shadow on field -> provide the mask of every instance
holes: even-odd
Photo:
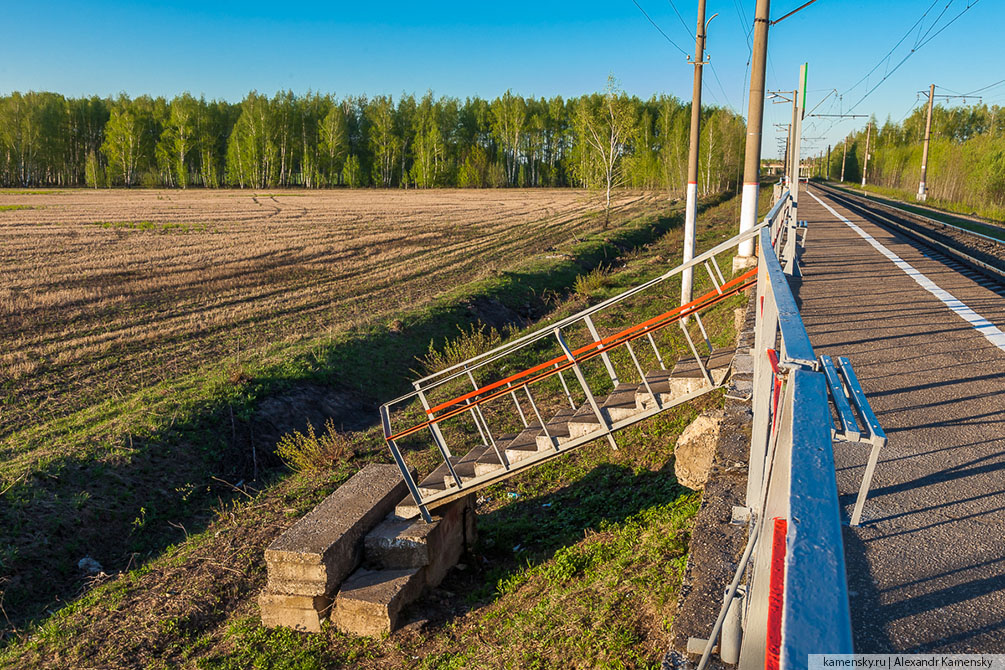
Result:
[[[495,280],[475,284],[469,292],[406,316],[400,330],[379,323],[252,378],[239,374],[232,378],[238,400],[208,402],[192,417],[175,421],[144,439],[128,435],[118,444],[91,443],[79,453],[41,458],[31,465],[30,473],[10,485],[0,498],[0,640],[30,625],[82,595],[89,579],[77,566],[83,557],[95,558],[108,574],[134,567],[206,527],[222,503],[242,494],[257,470],[256,488],[262,489],[284,475],[274,449],[277,435],[318,423],[327,415],[346,430],[360,430],[376,423],[378,402],[410,390],[411,371],[430,344],[456,336],[458,326],[472,324],[489,311],[521,326],[534,322],[554,306],[542,296],[567,294],[579,275],[655,241],[683,222],[676,213],[652,222],[609,231],[580,244],[574,257],[532,272],[504,272]],[[496,526],[500,545],[535,542],[554,551],[602,519],[620,519],[670,491],[651,484],[655,474],[632,477],[629,470],[604,465],[582,481],[546,498],[565,501],[543,516],[539,501],[518,504],[489,516],[484,523]],[[724,195],[705,202],[699,210],[717,206],[732,196]],[[616,483],[617,491],[597,492]]]
[[[598,466],[586,475],[547,495],[522,497],[499,509],[478,515],[478,541],[473,553],[467,557],[471,564],[464,571],[453,569],[438,589],[415,603],[404,615],[404,621],[428,620],[432,624],[441,624],[491,602],[500,596],[497,585],[504,584],[525,567],[549,560],[558,550],[579,543],[587,530],[598,530],[604,523],[617,524],[647,508],[672,502],[692,491],[677,482],[672,458],[659,470],[635,474],[629,466],[606,463]],[[445,596],[444,592],[469,594],[467,598]],[[511,493],[502,491],[493,494],[507,499]]]

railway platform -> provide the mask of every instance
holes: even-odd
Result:
[[[799,218],[807,221],[808,236],[801,263],[802,277],[792,279],[792,288],[816,354],[848,356],[889,440],[881,453],[860,527],[843,527],[855,650],[859,653],[1005,652],[1005,331],[1005,287],[925,253],[919,246],[846,209],[812,184],[800,194]],[[847,524],[870,449],[867,443],[834,443],[838,488]]]

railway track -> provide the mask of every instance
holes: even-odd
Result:
[[[811,184],[811,188],[817,189],[850,210],[883,227],[906,236],[925,247],[929,256],[965,273],[969,270],[993,281],[999,289],[1005,286],[1005,242],[988,236],[904,210],[821,184]]]

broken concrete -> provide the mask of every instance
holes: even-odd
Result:
[[[725,416],[724,410],[713,410],[697,417],[678,437],[674,451],[675,459],[675,474],[680,484],[695,490],[703,490],[708,478],[715,454]]]
[[[364,636],[377,636],[389,633],[397,627],[399,616],[405,605],[419,598],[426,584],[422,568],[411,568],[373,571],[360,568],[343,583],[335,599],[335,605],[332,615],[332,623],[342,632]]]
[[[271,592],[315,596],[331,594],[361,561],[362,537],[390,513],[407,489],[396,465],[368,464],[309,513],[281,535],[265,551],[268,573],[268,587]]]
[[[395,516],[390,516],[367,535],[364,541],[365,563],[389,569],[424,568],[425,585],[430,588],[437,586],[460,558],[464,550],[468,509],[471,505],[470,498],[465,498],[437,510],[441,515],[433,517],[433,522],[428,524],[419,519],[401,519]]]
[[[331,598],[326,596],[310,596],[276,593],[266,590],[259,597],[263,625],[267,627],[276,627],[280,626],[307,632],[320,632],[322,621],[328,617],[332,602]]]

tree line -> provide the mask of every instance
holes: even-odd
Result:
[[[1005,211],[1005,110],[996,105],[979,104],[951,107],[936,105],[933,112],[926,184],[929,198],[947,203],[957,203],[970,211],[997,212]],[[921,106],[899,124],[888,119],[881,127],[872,119],[872,125],[866,183],[913,193],[917,192],[920,176],[927,107]],[[861,183],[865,160],[866,126],[848,134],[845,181]],[[830,176],[839,180],[844,152],[843,144],[838,144],[832,151],[830,158]]]
[[[595,188],[622,186],[680,192],[685,180],[690,103],[663,94],[646,100],[625,94],[610,83],[606,91],[573,98],[527,98],[508,92],[494,99],[402,95],[396,99],[389,95],[336,97],[318,93],[279,92],[271,97],[252,91],[239,104],[198,98],[186,93],[169,100],[160,97],[68,98],[52,92],[14,93],[0,97],[0,186],[172,187],[306,187],[500,187],[575,186]],[[707,193],[733,187],[739,179],[745,129],[743,119],[725,108],[704,107],[700,190]]]

